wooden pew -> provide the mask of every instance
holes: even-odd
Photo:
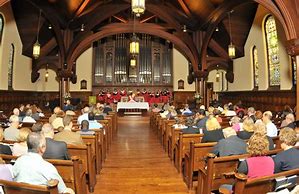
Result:
[[[69,144],[67,145],[68,151],[71,156],[75,156],[79,157],[80,160],[82,160],[84,170],[86,171],[87,180],[90,192],[93,192],[96,184],[96,170],[95,165],[96,167],[95,161],[96,163],[96,157],[92,152],[91,143],[87,143],[86,145],[73,145]]]
[[[175,128],[171,126],[170,131],[168,135],[168,155],[172,161],[174,161],[174,157],[175,145],[176,143],[179,139],[179,134],[181,131],[181,129],[179,128]]]
[[[179,139],[176,143],[174,151],[175,155],[175,159],[174,164],[175,162],[175,167],[177,168],[178,172],[181,172],[182,165],[182,161],[185,154],[186,153],[189,151],[190,147],[190,142],[200,143],[203,136],[203,134],[183,134],[181,131],[179,134]]]
[[[81,135],[82,138],[84,143],[86,144],[89,143],[91,144],[92,154],[96,156],[96,163],[95,161],[96,167],[96,173],[99,174],[102,168],[102,161],[103,163],[102,154],[102,149],[100,135],[101,135],[100,133],[101,129],[97,130],[95,130],[95,134],[93,135]]]
[[[47,161],[54,165],[67,187],[71,188],[77,193],[85,193],[87,192],[86,179],[86,172],[84,171],[82,161],[77,157],[75,156],[70,159],[72,160],[61,160],[49,159],[45,160]],[[13,163],[12,160],[15,160],[19,157],[8,155],[0,154],[0,157],[7,163]]]
[[[235,185],[233,190],[235,194],[262,194],[274,191],[275,188],[276,178],[287,177],[295,175],[299,176],[299,169],[295,169],[293,170],[286,171],[278,173],[277,173],[273,175],[261,177],[260,178],[248,179],[246,175],[238,173],[234,175],[236,179]],[[222,188],[221,190],[220,188],[220,193],[226,194],[231,193],[226,190],[226,189]],[[297,184],[299,183],[297,179]]]
[[[104,129],[94,129],[90,130],[95,132],[95,134],[93,135],[87,135],[81,134],[82,139],[85,144],[87,143],[91,143],[92,151],[92,152],[96,157],[96,173],[99,174],[102,168],[102,165],[104,161],[103,156],[103,147],[104,141],[103,137],[104,133]],[[80,130],[79,128],[73,128],[72,131],[77,132],[81,131]]]
[[[186,153],[185,152],[184,163],[183,178],[185,183],[187,184],[188,189],[192,189],[193,185],[193,180],[196,181],[197,179],[197,174],[199,169],[203,169],[205,166],[205,161],[207,154],[209,154],[217,143],[218,142],[204,143],[198,143],[190,142],[190,151]]]
[[[199,168],[198,179],[197,194],[209,194],[214,190],[218,190],[220,186],[220,185],[227,184],[232,184],[235,182],[235,178],[232,176],[237,169],[240,159],[244,159],[250,156],[249,154],[236,155],[230,156],[216,157],[215,154],[209,153],[206,160],[206,164],[203,168]],[[267,153],[267,155],[271,155],[276,154],[281,151],[283,150],[279,149],[275,149],[277,150],[272,150]]]
[[[46,186],[42,185],[35,185],[24,183],[20,183],[12,181],[10,181],[0,180],[0,187],[1,185],[5,194],[58,194],[58,180],[53,179],[48,181]]]
[[[164,149],[168,154],[168,143],[167,138],[169,134],[169,132],[171,128],[171,126],[175,124],[175,120],[164,120],[162,127],[162,144]]]

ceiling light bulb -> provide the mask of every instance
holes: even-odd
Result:
[[[50,23],[48,26],[49,31],[50,30],[52,29],[52,25]]]
[[[219,28],[217,26],[215,30],[217,33],[219,30]]]
[[[183,32],[187,32],[187,28],[186,25],[183,25]]]
[[[80,30],[82,33],[85,29],[83,28],[85,27],[84,24],[81,24],[81,28]]]

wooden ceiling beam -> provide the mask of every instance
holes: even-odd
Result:
[[[71,18],[75,19],[74,18],[79,16],[84,10],[88,4],[89,4],[91,0],[83,0],[80,5],[74,13],[73,17]]]
[[[151,15],[153,16],[150,16],[141,20],[140,23],[144,23],[156,17],[156,15]]]
[[[128,23],[128,20],[125,19],[119,16],[114,15],[111,17],[113,17],[118,20],[122,22],[123,23]]]
[[[236,6],[240,5],[244,3],[249,3],[253,1],[247,0],[235,0],[233,1],[227,0],[221,4],[213,13],[213,18],[212,15],[209,21],[209,25],[206,31],[204,39],[201,50],[200,59],[202,66],[202,70],[207,69],[207,60],[206,62],[207,54],[207,49],[213,34],[216,28],[223,18],[227,16],[227,12],[234,8]]]
[[[177,0],[181,7],[187,15],[191,18],[193,18],[193,16],[191,12],[183,0]]]
[[[75,61],[86,49],[90,47],[93,42],[102,38],[113,35],[121,33],[133,33],[133,22],[129,22],[128,24],[120,23],[109,24],[103,27],[100,31],[93,34],[89,36],[82,41],[75,44],[73,44],[77,45],[70,50],[69,49],[68,64],[73,65],[73,61]],[[167,32],[160,25],[147,23],[139,24],[135,24],[135,32],[149,34],[157,36],[165,39],[171,41],[186,58],[189,59],[193,66],[194,71],[198,72],[198,59],[196,55],[192,52],[188,44],[182,40],[181,36],[176,36]],[[70,68],[72,67],[67,67]]]
[[[226,50],[221,46],[213,39],[211,39],[209,43],[208,47],[214,51],[217,55],[226,59],[227,60],[231,59],[230,58],[228,55],[227,50]]]

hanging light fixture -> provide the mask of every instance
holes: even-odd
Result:
[[[85,26],[86,25],[82,24],[81,25],[80,31],[83,32],[85,30]]]
[[[216,82],[219,82],[220,78],[220,74],[218,70],[219,65],[217,65],[216,79]]]
[[[134,57],[130,59],[130,66],[132,67],[136,67],[137,63],[137,61],[135,57]]]
[[[187,32],[187,28],[186,25],[183,25],[183,29],[182,27],[183,32]]]
[[[40,22],[41,14],[41,10],[39,10],[38,26],[37,29],[37,36],[36,41],[33,46],[33,56],[36,60],[40,55],[40,45],[38,40],[39,38],[39,34]]]
[[[132,54],[134,56],[139,54],[139,43],[137,35],[135,33],[135,16],[134,14],[133,23],[133,34],[132,39],[130,43],[130,54]]]
[[[132,12],[136,14],[137,18],[138,17],[142,14],[144,13],[145,9],[145,0],[132,0],[131,3]]]
[[[48,80],[49,75],[48,70],[48,65],[47,63],[46,68],[45,81],[46,83]]]
[[[229,12],[228,15],[229,28],[230,44],[228,46],[228,54],[230,58],[234,58],[235,56],[235,45],[233,43],[232,38],[231,25],[231,21],[230,16],[231,12]]]

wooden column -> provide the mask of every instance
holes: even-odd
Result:
[[[296,120],[299,120],[299,93],[298,95],[299,87],[298,81],[299,79],[299,71],[298,67],[299,61],[299,39],[294,39],[287,41],[287,43],[286,50],[287,48],[287,53],[292,56],[295,57],[297,73],[296,71],[296,81],[297,79],[296,90]]]

